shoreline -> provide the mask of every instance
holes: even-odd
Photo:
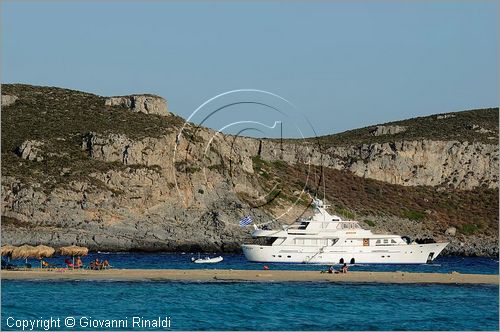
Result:
[[[185,281],[204,282],[208,281],[215,282],[221,281],[240,282],[250,281],[263,282],[322,282],[345,283],[378,283],[401,284],[482,284],[499,285],[499,275],[484,274],[438,273],[390,272],[349,272],[345,274],[330,274],[317,271],[264,270],[212,270],[204,269],[192,270],[170,269],[113,269],[96,271],[92,270],[78,270],[58,269],[50,270],[33,269],[24,271],[16,271],[2,270],[0,274],[1,280],[43,280],[62,281],[66,280],[107,281]]]

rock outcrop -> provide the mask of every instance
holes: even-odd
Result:
[[[42,151],[41,147],[43,146],[43,142],[35,140],[25,140],[16,150],[16,154],[17,152],[18,156],[24,159],[32,161],[41,161],[44,159],[42,155]]]
[[[165,116],[169,114],[166,100],[160,97],[151,95],[129,95],[131,96],[126,96],[110,97],[105,100],[105,106],[121,106],[127,108],[134,112],[139,112],[147,114],[156,114],[160,115]]]
[[[325,166],[341,170],[348,170],[359,176],[405,186],[447,186],[467,190],[482,186],[490,188],[498,188],[498,180],[499,168],[498,163],[499,149],[498,145],[490,144],[453,141],[443,141],[421,140],[419,141],[396,141],[392,143],[381,143],[365,144],[343,147],[329,147],[322,152],[321,147],[313,145],[307,146],[290,143],[285,143],[282,150],[279,143],[268,141],[263,143],[261,155],[264,159],[271,160],[282,159],[291,163],[299,162]]]
[[[328,148],[324,151],[318,146],[284,143],[282,151],[280,143],[268,140],[260,141],[248,138],[239,138],[231,144],[217,145],[217,150],[223,149],[222,153],[228,156],[237,157],[243,165],[251,165],[251,159],[260,151],[260,156],[265,160],[273,161],[280,160],[291,163],[301,163],[329,167],[340,170],[347,170],[358,176],[406,186],[442,186],[468,190],[479,187],[498,188],[498,160],[499,150],[498,145],[452,141],[407,141],[391,143],[364,144],[357,146]],[[126,164],[157,165],[165,165],[171,162],[174,136],[160,139],[147,138],[139,141],[132,141],[124,135],[100,135],[91,133],[85,137],[82,147],[89,151],[90,156],[105,161],[119,161]],[[212,133],[201,130],[204,136],[209,137]],[[247,166],[246,170],[251,172],[251,167]],[[205,152],[200,148],[201,156]]]
[[[2,94],[1,97],[1,105],[2,107],[6,107],[10,106],[14,104],[18,98],[17,96],[13,95],[6,95]]]
[[[493,237],[482,236],[474,235],[474,236],[455,238],[452,237],[448,238],[449,243],[447,247],[443,250],[442,254],[445,255],[471,256],[494,257],[498,257],[499,253],[498,240]]]
[[[2,242],[17,245],[27,243],[38,244],[42,243],[57,246],[77,244],[86,246],[93,250],[108,250],[185,251],[237,251],[242,240],[249,240],[249,233],[237,225],[237,221],[249,213],[249,208],[241,205],[228,184],[220,181],[212,182],[213,188],[202,193],[198,190],[194,192],[196,203],[188,206],[179,203],[182,199],[173,187],[155,171],[143,168],[129,168],[122,171],[111,171],[104,174],[96,173],[94,177],[107,186],[105,190],[85,182],[71,182],[64,188],[59,188],[49,193],[43,192],[40,187],[23,184],[11,178],[3,178],[3,205]],[[260,211],[251,211],[257,222],[263,222],[269,217]]]
[[[388,135],[392,135],[406,131],[406,127],[402,126],[392,125],[393,126],[385,125],[379,125],[374,128],[370,131],[371,135],[375,136]]]
[[[439,120],[453,118],[457,116],[454,114],[439,114],[441,115],[437,115],[436,118],[437,119]]]
[[[445,235],[449,236],[453,236],[452,237],[456,235],[457,229],[454,227],[450,227],[445,231]]]

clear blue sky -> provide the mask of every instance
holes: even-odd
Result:
[[[224,91],[241,88],[263,89],[278,94],[294,103],[307,117],[319,134],[327,134],[378,123],[424,115],[475,108],[499,106],[499,68],[498,1],[386,2],[281,2],[263,3],[137,2],[39,3],[2,1],[2,82],[14,82],[65,87],[106,95],[120,95],[145,92],[159,94],[168,100],[171,111],[185,117],[207,99]],[[228,116],[208,125],[216,127],[228,121]],[[241,106],[247,113],[251,106]]]

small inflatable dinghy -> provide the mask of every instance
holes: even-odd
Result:
[[[223,259],[222,255],[217,257],[212,258],[208,257],[202,258],[197,258],[197,259],[193,257],[191,259],[193,263],[204,264],[209,264],[218,263],[222,261]]]

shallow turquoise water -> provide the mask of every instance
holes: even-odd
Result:
[[[131,322],[131,316],[141,316],[147,319],[169,316],[172,330],[216,329],[221,330],[446,330],[498,330],[498,286],[402,285],[303,283],[235,283],[136,282],[86,282],[4,281],[2,285],[2,330],[9,330],[6,321],[10,316],[16,319],[30,319],[73,316],[78,323],[82,316],[94,319],[127,319]]]

